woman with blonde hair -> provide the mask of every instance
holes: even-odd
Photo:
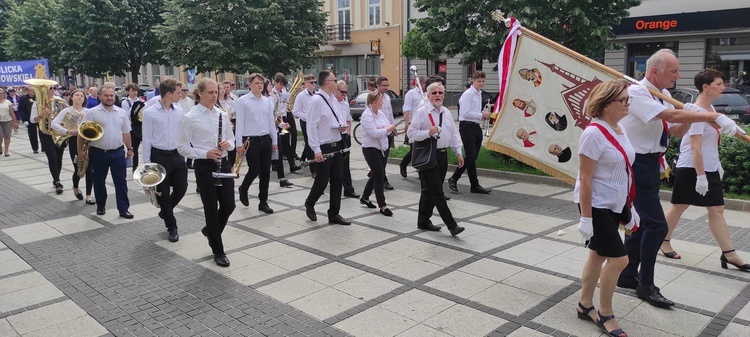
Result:
[[[609,336],[626,337],[627,335],[619,326],[613,313],[612,298],[619,275],[629,262],[623,241],[619,234],[618,229],[621,223],[631,230],[637,230],[638,217],[631,205],[634,194],[634,183],[632,179],[632,164],[635,158],[635,152],[619,121],[628,114],[628,109],[631,99],[627,92],[628,83],[624,80],[599,83],[592,91],[586,103],[586,114],[592,118],[592,122],[584,131],[579,141],[579,172],[574,189],[574,200],[579,206],[581,216],[578,228],[586,240],[590,251],[582,273],[582,285],[581,296],[576,310],[579,318],[592,321]],[[598,280],[600,287],[600,309],[594,313],[593,296]]]
[[[387,117],[381,110],[383,105],[383,99],[382,95],[376,91],[368,94],[366,102],[367,106],[360,119],[360,123],[363,129],[362,151],[365,159],[371,171],[370,175],[360,199],[360,203],[370,208],[376,208],[376,206],[369,201],[369,197],[374,190],[380,213],[386,216],[394,215],[386,205],[384,191],[385,167],[387,159],[385,152],[389,149],[388,142],[388,135],[397,127],[390,123]]]

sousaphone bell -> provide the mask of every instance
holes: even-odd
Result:
[[[144,188],[144,191],[151,204],[158,208],[160,208],[158,201],[156,197],[161,195],[161,193],[156,191],[156,186],[162,182],[166,177],[166,171],[164,167],[157,163],[146,163],[135,170],[133,174],[133,179],[136,183]]]

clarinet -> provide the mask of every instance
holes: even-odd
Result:
[[[341,150],[325,154],[322,154],[324,161],[329,158],[333,157],[337,154],[342,153],[346,153],[350,151],[349,147]],[[316,163],[315,159],[311,159],[307,160],[301,161],[300,167],[307,167],[311,165],[312,164]]]
[[[223,152],[220,144],[222,140],[223,122],[222,124],[223,118],[221,112],[219,112],[218,130],[217,143],[217,149]],[[221,157],[217,162],[217,166],[216,173],[219,174],[221,173],[221,169],[222,159]],[[215,178],[215,181],[214,186],[218,187],[223,185],[220,178]]]

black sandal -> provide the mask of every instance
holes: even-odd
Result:
[[[74,189],[74,194],[78,200],[83,200],[84,198],[84,197],[80,190],[76,189]]]
[[[596,309],[595,308],[592,304],[592,306],[588,308],[584,307],[579,301],[578,306],[582,311],[580,311],[576,310],[579,319],[590,321],[596,324],[595,320],[588,314],[592,311]]]
[[[620,328],[615,329],[611,331],[608,331],[604,325],[605,322],[615,318],[615,316],[614,315],[604,316],[598,311],[597,310],[598,320],[596,323],[602,331],[606,333],[608,336],[617,337],[628,337],[627,333],[626,333]]]
[[[666,257],[672,259],[681,259],[681,257],[676,251],[666,252],[660,249],[661,253]],[[669,242],[671,240],[662,240],[665,242]]]

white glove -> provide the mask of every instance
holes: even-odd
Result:
[[[581,217],[578,225],[577,229],[581,234],[585,240],[590,240],[594,233],[593,232],[593,219],[590,217]]]
[[[699,111],[701,110],[698,106],[692,103],[687,103],[683,106],[682,110]]]
[[[721,114],[714,121],[720,128],[720,132],[729,136],[729,137],[733,137],[736,132],[740,129],[735,122],[725,115]]]
[[[23,123],[27,126],[30,124],[28,123],[30,122],[26,121]]]
[[[720,165],[719,163],[718,172],[720,176],[720,180],[723,180],[724,171],[722,165],[721,167],[721,163]]]
[[[695,191],[702,196],[705,196],[709,188],[708,187],[708,183],[706,175],[702,175],[698,175],[696,181]]]
[[[630,206],[631,217],[630,222],[625,225],[625,228],[631,232],[631,233],[636,232],[639,228],[640,221],[640,217],[636,211],[634,206]]]

